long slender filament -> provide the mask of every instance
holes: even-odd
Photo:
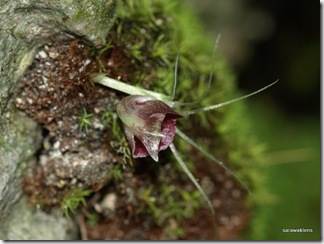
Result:
[[[176,59],[175,67],[174,76],[174,80],[172,88],[172,92],[170,96],[170,101],[173,101],[175,97],[176,93],[177,82],[178,72],[178,65],[179,61],[180,51],[178,51]]]
[[[188,115],[195,114],[199,112],[207,111],[222,107],[238,101],[249,97],[261,92],[266,89],[272,86],[278,82],[278,80],[258,90],[246,95],[230,100],[222,103],[209,106],[192,110],[190,110],[182,112],[182,115]]]
[[[209,199],[204,191],[201,187],[200,185],[188,168],[180,156],[174,144],[173,143],[169,146],[177,161],[184,171],[201,194],[207,203],[209,208],[211,211],[213,216],[213,220],[214,228],[216,227],[216,222],[215,211]]]
[[[251,192],[249,188],[246,183],[243,182],[239,177],[235,175],[233,171],[232,171],[221,161],[217,159],[203,148],[182,132],[177,128],[176,129],[176,133],[184,140],[190,144],[195,148],[205,155],[205,156],[219,165],[229,173],[241,184],[242,184],[245,189],[251,194]]]
[[[193,106],[197,104],[203,100],[209,92],[214,72],[215,62],[212,62],[211,65],[208,81],[206,88],[204,92],[196,101],[192,102],[178,103],[180,102],[173,104],[177,107],[188,106]],[[173,101],[176,90],[177,80],[178,70],[179,52],[176,60],[175,73],[175,79],[173,85],[173,92],[171,98],[172,98],[171,101]],[[219,44],[221,36],[221,34],[219,34],[216,39],[213,51],[212,60],[216,59],[215,58],[216,50]]]

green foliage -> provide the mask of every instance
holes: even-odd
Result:
[[[69,217],[69,212],[75,212],[81,202],[84,205],[86,205],[85,198],[86,197],[90,195],[92,191],[90,190],[80,189],[78,188],[73,190],[69,194],[65,196],[61,203],[61,209],[63,213],[66,217]]]
[[[127,69],[125,82],[140,86],[150,90],[166,94],[171,94],[174,77],[175,60],[179,50],[180,52],[177,93],[176,100],[188,102],[196,101],[208,90],[212,91],[196,106],[201,107],[220,103],[241,95],[236,92],[235,75],[217,51],[214,58],[212,54],[213,46],[213,40],[208,39],[199,22],[189,10],[180,6],[180,2],[169,0],[164,1],[154,0],[139,0],[129,1],[123,0],[121,6],[115,29],[116,36],[112,35],[112,40],[117,39],[116,43],[110,43],[108,47],[118,48],[127,62],[126,66],[131,64],[132,69]],[[262,185],[262,174],[260,174],[260,165],[262,161],[264,146],[256,141],[251,134],[248,118],[245,114],[245,108],[241,102],[212,111],[199,113],[193,117],[181,119],[177,125],[182,131],[195,133],[195,135],[186,133],[198,143],[204,145],[206,141],[210,141],[209,148],[217,148],[216,151],[209,150],[217,158],[225,162],[228,167],[236,172],[240,178],[247,182],[253,192],[256,185]],[[155,189],[151,186],[141,190],[139,197],[145,205],[139,209],[141,213],[145,212],[152,215],[157,224],[165,227],[172,224],[172,219],[180,221],[192,214],[194,210],[200,206],[201,196],[197,193],[186,195],[185,190],[175,190],[174,187],[165,185]],[[112,132],[111,146],[127,161],[131,159],[128,145],[113,111],[106,111],[102,117]],[[182,155],[187,155],[185,162],[193,169],[191,159],[192,149],[182,141],[177,147]],[[211,73],[214,77],[210,87],[208,87],[208,80]],[[117,179],[120,169],[116,168]]]
[[[99,216],[96,212],[92,212],[94,213],[90,213],[87,217],[87,220],[86,221],[88,225],[94,227],[92,226],[96,226],[99,220]]]
[[[88,134],[88,129],[91,124],[91,120],[90,119],[92,116],[92,114],[88,114],[88,113],[84,107],[83,109],[83,113],[82,115],[78,117],[79,121],[80,127],[79,127],[81,131],[84,130],[85,130],[86,134]]]
[[[111,173],[111,177],[113,180],[113,181],[117,182],[122,180],[123,178],[123,172],[120,165],[118,164],[119,165],[115,165],[112,170]]]
[[[200,96],[206,92],[209,76],[212,72],[217,79],[217,82],[213,81],[209,90],[214,90],[213,94],[207,94],[204,100],[200,102],[199,106],[206,106],[224,101],[234,89],[234,78],[226,64],[219,56],[217,51],[213,60],[212,59],[213,41],[206,38],[206,34],[193,14],[185,8],[179,7],[180,3],[173,1],[150,1],[142,0],[140,1],[122,1],[119,17],[117,23],[117,31],[122,38],[121,42],[124,43],[125,54],[136,69],[136,73],[130,79],[133,84],[141,84],[154,91],[166,94],[170,94],[172,89],[172,83],[174,79],[174,69],[175,61],[178,51],[180,51],[180,57],[178,79],[177,100],[191,102],[197,100]],[[218,117],[222,112],[214,111],[212,112],[195,114],[194,122],[199,120],[199,124],[210,129],[216,127],[210,124],[215,124],[222,119]]]
[[[106,72],[105,66],[102,59],[100,58],[101,56],[102,55],[114,46],[111,43],[111,41],[108,41],[102,48],[93,50],[91,54],[91,56],[94,56],[97,60],[99,64],[99,73],[104,72]]]
[[[172,229],[178,238],[184,233],[178,224],[176,229],[172,224],[174,220],[178,223],[187,218],[189,218],[193,215],[195,210],[196,210],[202,206],[202,200],[200,192],[196,190],[192,192],[188,192],[187,190],[180,189],[172,185],[168,185],[164,183],[159,186],[155,186],[151,185],[146,188],[141,188],[138,194],[138,198],[141,200],[142,204],[137,210],[139,214],[148,214],[152,216],[156,224],[164,228],[165,230]]]
[[[111,109],[107,108],[108,109],[105,109],[102,115],[102,118],[106,126],[107,127],[111,129],[112,135],[114,139],[118,139],[122,134],[122,132],[118,123],[118,118],[117,114],[113,111]]]
[[[110,144],[114,150],[115,150],[118,155],[121,155],[123,163],[128,165],[128,163],[132,165],[132,158],[130,148],[126,139],[125,134],[121,127],[117,114],[113,111],[111,109],[107,108],[103,113],[102,115],[102,119],[104,122],[107,128],[109,128],[112,134],[111,141],[110,139]]]

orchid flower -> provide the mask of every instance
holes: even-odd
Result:
[[[159,151],[167,149],[173,141],[176,130],[175,124],[177,119],[183,117],[178,113],[173,110],[173,109],[163,102],[147,96],[133,95],[125,98],[117,105],[116,112],[123,123],[126,135],[132,150],[132,155],[134,158],[141,157],[145,157],[149,155],[156,161],[158,161],[158,155]]]
[[[93,82],[101,84],[108,87],[125,93],[131,95],[122,99],[117,106],[116,111],[123,124],[126,136],[132,151],[132,157],[137,158],[150,156],[156,161],[158,161],[158,155],[160,151],[170,148],[177,161],[205,199],[213,215],[214,222],[215,224],[215,211],[209,199],[178,153],[173,141],[175,134],[177,134],[183,139],[204,154],[208,158],[217,163],[233,176],[250,192],[246,184],[235,175],[231,170],[187,136],[176,127],[176,120],[202,111],[206,111],[218,108],[241,100],[256,94],[268,88],[276,83],[276,81],[254,92],[222,103],[192,110],[180,111],[176,111],[182,104],[173,100],[175,96],[176,84],[176,77],[174,81],[172,95],[168,96],[141,88],[132,86],[121,81],[107,77],[103,74],[96,74],[92,76]],[[175,75],[177,77],[178,55],[177,57]]]

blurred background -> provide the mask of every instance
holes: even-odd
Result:
[[[269,191],[272,197],[256,210],[256,215],[252,222],[252,230],[250,238],[266,240],[321,240],[321,196],[320,125],[320,7],[313,2],[306,3],[300,0],[271,1],[261,0],[190,0],[188,2],[201,18],[212,39],[216,39],[218,34],[222,34],[219,50],[230,63],[238,76],[238,86],[245,93],[251,92],[278,79],[280,80],[275,86],[247,101],[248,109],[246,116],[250,117],[254,136],[267,145],[267,159],[269,163],[263,166],[263,172],[267,178],[265,191]],[[283,233],[282,228],[299,228],[312,229],[313,233]]]

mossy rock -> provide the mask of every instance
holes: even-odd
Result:
[[[219,53],[213,54],[213,40],[210,40],[193,13],[183,3],[172,1],[131,0],[121,1],[116,21],[108,35],[106,45],[98,50],[79,40],[47,43],[38,53],[31,67],[21,80],[20,91],[15,104],[43,128],[43,148],[38,153],[39,163],[30,168],[22,186],[31,204],[47,211],[60,207],[71,218],[77,217],[81,239],[240,239],[247,228],[251,214],[251,199],[242,185],[220,166],[210,161],[183,141],[176,139],[175,144],[182,157],[209,197],[216,211],[216,231],[212,226],[213,219],[201,196],[178,165],[169,149],[160,153],[158,164],[149,158],[132,160],[122,126],[115,113],[115,106],[125,94],[91,83],[91,75],[103,71],[107,76],[124,81],[129,84],[165,94],[171,94],[177,54],[180,50],[177,95],[177,100],[184,102],[199,101],[196,106],[201,107],[222,102],[239,96],[235,83],[235,76]],[[248,119],[244,115],[244,105],[240,102],[213,111],[203,112],[178,121],[178,127],[223,162],[248,184],[254,195],[258,194],[261,178],[258,169],[264,147],[251,139]],[[207,82],[212,72],[213,77],[210,87]]]
[[[41,144],[41,128],[33,121],[15,108],[14,103],[18,90],[19,80],[33,60],[38,48],[50,41],[57,40],[69,40],[77,36],[92,45],[99,46],[103,44],[107,33],[112,24],[116,7],[116,1],[94,1],[90,0],[76,1],[36,1],[32,0],[22,1],[3,0],[0,4],[1,13],[0,18],[1,25],[0,30],[0,41],[1,45],[0,56],[0,177],[0,239],[8,239],[12,230],[7,219],[13,206],[19,199],[21,195],[21,182],[26,169],[30,167],[35,160],[35,155]],[[83,7],[87,5],[87,17],[79,14]],[[33,238],[42,238],[40,235]],[[75,18],[80,15],[80,19]],[[20,216],[14,214],[10,216]]]

